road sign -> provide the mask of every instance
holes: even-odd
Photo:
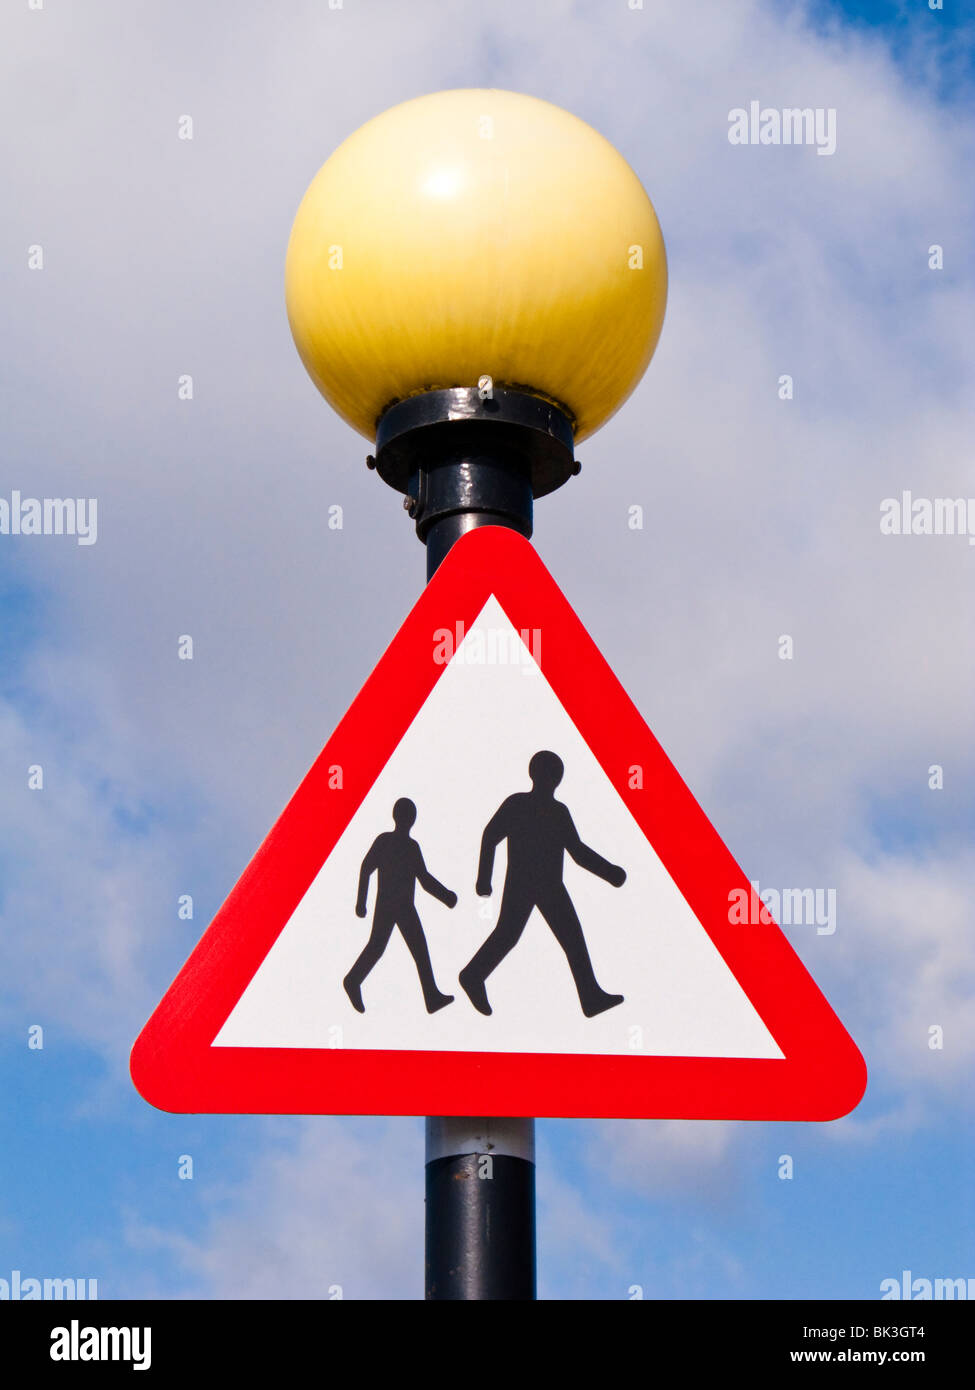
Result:
[[[756,902],[750,885],[528,542],[512,530],[487,526],[470,532],[454,546],[141,1034],[132,1051],[132,1077],[143,1097],[163,1109],[185,1112],[442,1114],[827,1120],[852,1110],[866,1086],[863,1058],[778,927]]]

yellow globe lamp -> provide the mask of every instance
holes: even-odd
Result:
[[[373,441],[380,418],[394,405],[426,392],[475,387],[484,381],[556,404],[568,419],[576,443],[604,424],[635,388],[653,355],[663,322],[667,285],[665,249],[654,208],[632,168],[602,135],[566,110],[528,95],[493,89],[448,90],[406,101],[371,119],[343,142],[314,177],[296,214],[286,258],[286,304],[294,340],[308,372],[330,405],[359,432]]]

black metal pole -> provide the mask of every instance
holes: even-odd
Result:
[[[536,1285],[534,1119],[528,1118],[429,1117],[426,1122],[425,1190],[425,1291],[427,1300],[535,1300]]]
[[[427,579],[431,579],[453,544],[467,531],[483,525],[509,526],[530,538],[533,525],[533,499],[555,489],[580,469],[573,457],[572,424],[567,412],[553,403],[525,392],[498,390],[486,379],[480,388],[431,391],[392,406],[378,423],[376,459],[368,461],[390,485],[405,493],[404,504],[427,548]],[[534,1118],[526,1117],[429,1117],[426,1123],[425,1220],[425,1293],[428,1300],[534,1300],[536,1293]]]

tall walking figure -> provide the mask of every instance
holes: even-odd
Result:
[[[459,976],[459,981],[476,1009],[487,1016],[492,1013],[485,986],[487,979],[518,941],[534,907],[538,908],[566,955],[584,1014],[591,1018],[623,1002],[624,995],[606,993],[596,981],[580,922],[563,880],[564,852],[583,868],[618,888],[626,881],[624,869],[607,861],[581,841],[568,808],[553,795],[565,772],[562,760],[552,751],[539,751],[531,758],[528,769],[533,790],[514,794],[506,799],[483,831],[476,888],[479,896],[490,896],[495,852],[501,841],[507,840],[507,867],[498,924]]]
[[[365,947],[344,980],[343,985],[354,1008],[361,1013],[365,1011],[360,989],[364,981],[384,952],[397,925],[416,964],[427,1012],[433,1014],[453,1001],[454,996],[443,993],[436,984],[424,933],[414,902],[415,887],[417,883],[449,908],[456,906],[457,896],[427,871],[419,845],[409,834],[418,814],[415,804],[409,798],[399,798],[393,808],[394,831],[379,834],[361,864],[355,912],[361,919],[366,917],[369,880],[373,872],[377,872],[377,892],[372,929]]]

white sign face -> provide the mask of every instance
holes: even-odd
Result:
[[[215,1047],[328,1048],[781,1059],[783,1054],[550,687],[530,651],[492,594],[448,661],[446,669],[213,1041]],[[534,790],[528,765],[539,752],[555,754],[565,770],[553,793],[536,765],[535,801],[521,800],[499,817],[490,898],[476,893],[483,832],[509,797]],[[561,875],[551,845],[572,838],[562,803],[579,838],[605,870],[626,870],[621,887],[565,855]],[[375,855],[387,907],[376,922],[377,873],[369,873],[366,918],[356,915],[360,870],[381,835]],[[435,981],[425,992],[402,927],[388,922],[399,916],[421,957],[424,941]],[[426,873],[458,899],[452,908],[413,879],[420,863],[408,840],[418,845]],[[507,879],[509,900],[502,936],[490,960],[479,952],[498,924]],[[538,906],[530,901],[542,898],[574,958],[573,966]],[[406,798],[416,806],[415,824],[403,811],[394,837],[393,807]],[[373,930],[378,935],[372,957],[360,958]],[[583,1010],[583,997],[598,1000],[590,1017]],[[518,904],[528,921],[517,937]],[[477,958],[466,978],[470,995],[458,979]],[[546,777],[554,764],[541,760]]]

